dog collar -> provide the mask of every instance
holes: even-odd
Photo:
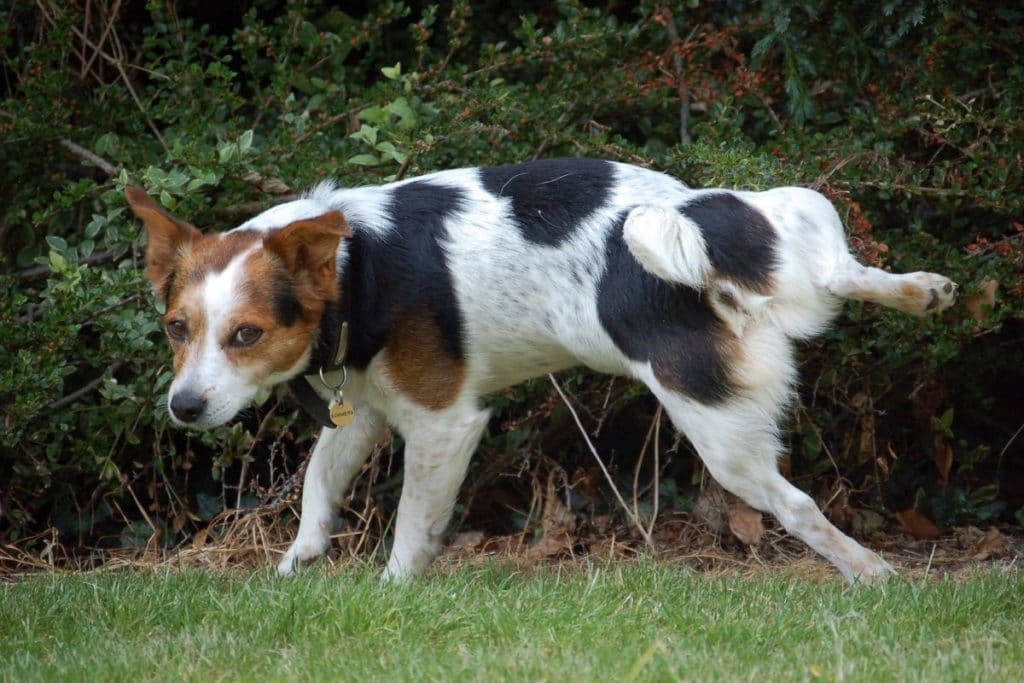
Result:
[[[344,369],[349,345],[349,326],[346,318],[350,305],[349,292],[350,288],[347,283],[343,287],[341,304],[337,308],[328,310],[322,322],[319,337],[304,373],[293,378],[286,384],[299,406],[322,427],[333,429],[338,426],[332,421],[329,404],[316,389],[320,387],[337,392],[337,388],[329,386],[321,379],[324,374],[336,372]],[[332,353],[324,354],[325,349],[332,349]]]
[[[328,404],[317,391],[314,387],[319,385],[329,390],[335,391],[335,387],[329,386],[322,378],[324,374],[343,370],[348,348],[348,322],[343,320],[336,338],[334,352],[322,363],[315,362],[316,358],[311,359],[309,369],[318,368],[315,374],[304,374],[297,376],[288,382],[289,390],[302,409],[318,423],[322,426],[333,429],[338,426],[332,421]]]

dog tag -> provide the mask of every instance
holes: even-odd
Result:
[[[331,421],[338,427],[346,427],[354,420],[355,412],[353,405],[345,400],[336,398],[330,402],[329,411]]]

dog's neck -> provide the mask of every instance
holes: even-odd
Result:
[[[348,322],[351,315],[352,275],[353,268],[349,259],[343,259],[342,271],[338,276],[341,299],[328,305],[322,316],[316,341],[312,345],[309,361],[304,369],[288,382],[289,389],[303,410],[322,426],[333,429],[336,425],[331,421],[327,403],[313,387],[318,383],[322,383],[323,374],[335,372],[344,368],[347,354],[348,340]]]

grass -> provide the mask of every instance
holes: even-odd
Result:
[[[0,676],[4,681],[150,680],[453,681],[804,680],[923,681],[1022,680],[1024,673],[1024,580],[1017,574],[982,573],[963,580],[895,581],[881,589],[849,588],[836,581],[812,582],[776,574],[754,579],[705,575],[663,564],[640,562],[521,572],[503,565],[446,570],[411,585],[383,586],[372,568],[315,566],[293,580],[280,581],[269,572],[222,574],[190,570],[36,576],[0,588]]]

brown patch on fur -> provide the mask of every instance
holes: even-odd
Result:
[[[316,336],[325,307],[339,297],[335,259],[340,240],[352,234],[341,212],[334,211],[267,233],[249,229],[203,235],[192,225],[171,216],[140,188],[128,188],[125,195],[133,211],[144,223],[149,237],[147,272],[157,294],[168,304],[164,322],[181,319],[189,329],[185,340],[171,339],[176,374],[188,363],[190,356],[197,355],[210,326],[214,326],[228,361],[247,372],[257,384],[272,374],[285,372],[297,364]],[[207,320],[201,288],[209,275],[224,271],[234,259],[249,250],[236,283],[238,302],[226,320]],[[256,327],[263,333],[252,345],[233,345],[232,340],[240,327]]]
[[[255,373],[263,376],[286,371],[296,364],[315,339],[325,307],[337,297],[324,298],[318,288],[312,286],[308,278],[297,277],[287,271],[276,256],[265,250],[251,254],[244,264],[240,290],[241,300],[233,315],[231,330],[243,325],[257,326],[265,332],[260,341],[251,346],[229,348],[228,359],[235,364],[249,367]],[[273,302],[279,294],[277,288],[290,287],[299,304],[296,318],[290,326],[282,324]]]
[[[384,359],[389,377],[393,380],[400,391],[415,402],[429,409],[440,410],[453,404],[459,393],[465,380],[465,362],[452,356],[446,351],[441,331],[437,323],[426,313],[420,312],[397,317],[384,350]]]
[[[728,291],[718,291],[718,299],[721,304],[737,311],[741,311],[739,303],[733,293]]]
[[[916,300],[922,297],[923,291],[919,285],[909,282],[901,282],[898,287],[898,294],[902,299],[909,300]]]
[[[175,218],[168,213],[154,200],[139,187],[128,187],[125,191],[127,201],[134,214],[143,221],[148,237],[146,254],[147,274],[157,295],[166,301],[169,297],[169,290],[173,284],[175,266],[181,253],[191,245],[202,238],[200,231],[188,222]]]
[[[656,378],[665,386],[704,403],[714,404],[728,397],[737,386],[735,368],[741,351],[739,340],[724,323],[717,323],[700,334],[681,336],[652,357],[651,366]]]
[[[336,210],[314,218],[294,222],[267,236],[264,242],[265,248],[279,257],[287,269],[297,277],[309,280],[323,298],[333,299],[337,297],[337,284],[336,263],[338,246],[341,239],[351,237],[352,233],[343,215]]]

